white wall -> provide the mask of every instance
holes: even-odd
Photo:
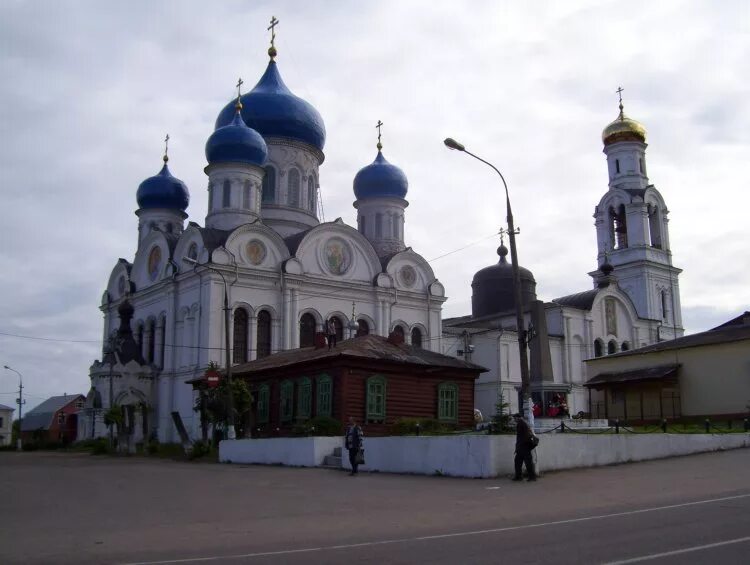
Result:
[[[366,464],[361,466],[362,471],[372,471],[465,477],[486,478],[513,474],[515,436],[460,435],[462,436],[396,437],[366,438],[364,444]],[[633,434],[589,435],[570,434],[542,434],[540,444],[536,451],[538,470],[543,472],[581,467],[592,467],[745,447],[750,447],[750,434]],[[299,466],[320,466],[324,458],[343,443],[342,437],[318,437],[314,438],[287,438],[223,441],[220,444],[220,462],[276,464]],[[342,459],[342,467],[350,469],[345,450]]]

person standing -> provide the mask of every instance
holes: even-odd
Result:
[[[348,451],[349,459],[351,466],[351,470],[350,475],[356,475],[358,470],[360,451],[363,445],[363,436],[362,429],[357,424],[354,418],[350,416],[345,435],[345,446]]]
[[[332,347],[336,347],[337,341],[336,330],[333,318],[332,318],[327,321],[326,327],[327,329],[328,347],[329,351]]]
[[[535,470],[532,454],[533,449],[536,447],[537,442],[536,438],[527,421],[518,413],[513,415],[516,425],[516,440],[514,464],[515,468],[515,472],[514,481],[522,481],[522,466],[525,464],[528,477],[528,481],[537,481],[537,476]]]

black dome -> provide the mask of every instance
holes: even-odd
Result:
[[[501,312],[506,312],[515,309],[512,265],[506,261],[507,250],[503,245],[497,250],[500,257],[499,263],[482,269],[475,274],[472,283],[472,317],[479,317]],[[521,283],[522,306],[527,307],[533,301],[537,299],[535,291],[536,283],[533,274],[527,268],[519,267]]]

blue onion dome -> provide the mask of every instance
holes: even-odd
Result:
[[[230,123],[215,130],[206,142],[205,153],[209,164],[233,162],[234,163],[245,163],[262,167],[266,162],[268,154],[267,146],[261,135],[256,131],[248,127],[243,120],[241,114],[242,105],[237,102],[234,117]]]
[[[305,142],[322,151],[325,144],[325,126],[319,113],[311,104],[293,94],[284,83],[280,75],[275,61],[271,59],[263,76],[251,91],[241,96],[243,118],[246,124],[264,137],[282,137]],[[231,123],[235,109],[234,103],[230,103],[220,112],[214,128],[218,129]]]
[[[408,190],[408,181],[406,176],[400,168],[387,162],[380,149],[373,163],[361,169],[354,178],[353,185],[355,196],[359,199],[386,197],[404,198]]]
[[[177,209],[185,211],[188,206],[190,197],[187,186],[180,180],[174,177],[170,172],[167,165],[168,158],[165,154],[164,159],[164,164],[160,172],[156,175],[146,179],[139,186],[137,193],[137,200],[139,208],[144,209],[164,208],[169,209]]]

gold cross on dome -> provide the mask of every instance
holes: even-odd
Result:
[[[165,163],[168,161],[168,142],[170,138],[169,134],[166,134],[164,141],[165,143],[165,150],[163,159]]]
[[[238,100],[241,95],[241,87],[244,82],[241,77],[238,80],[236,87],[238,91]]]
[[[616,91],[619,97],[619,102],[622,103],[622,93],[624,90],[620,85]]]
[[[378,130],[378,141],[377,146],[378,150],[382,149],[381,138],[381,127],[384,125],[382,121],[378,120],[376,127]]]
[[[272,32],[271,43],[271,47],[274,47],[275,35],[275,26],[279,24],[279,20],[274,17],[276,16],[272,16],[272,18],[270,22],[270,26],[266,29],[271,31]]]

